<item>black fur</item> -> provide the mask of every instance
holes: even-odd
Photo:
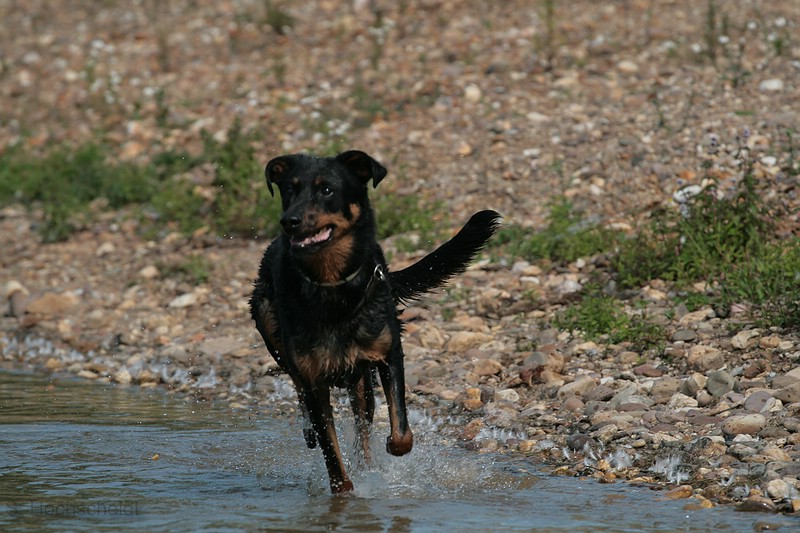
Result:
[[[347,387],[365,460],[369,461],[368,436],[374,412],[373,373],[378,372],[387,399],[391,427],[386,447],[389,454],[402,455],[411,451],[413,440],[406,415],[401,328],[396,304],[412,300],[461,273],[496,230],[501,217],[494,211],[480,211],[450,240],[412,266],[390,273],[382,250],[376,239],[374,218],[366,190],[370,181],[374,188],[386,176],[386,169],[364,152],[349,151],[327,159],[300,154],[277,157],[268,163],[265,172],[270,191],[279,187],[283,209],[281,218],[282,234],[271,243],[263,255],[250,303],[252,317],[270,353],[294,382],[306,422],[304,436],[309,447],[321,446],[333,492],[346,492],[354,488],[345,471],[335,431],[330,398],[331,386]]]

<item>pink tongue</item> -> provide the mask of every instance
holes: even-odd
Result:
[[[319,232],[300,241],[292,240],[292,244],[302,247],[312,244],[316,243],[321,242],[329,238],[331,232],[331,228],[325,228]]]

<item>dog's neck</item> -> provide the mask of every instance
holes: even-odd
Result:
[[[302,276],[307,282],[317,286],[324,287],[338,287],[346,284],[350,282],[356,278],[360,274],[363,268],[360,265],[355,271],[344,278],[339,280],[327,282],[315,281],[310,278],[301,271],[300,271]]]

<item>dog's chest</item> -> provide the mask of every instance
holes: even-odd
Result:
[[[306,343],[301,343],[295,355],[295,364],[300,372],[309,380],[328,379],[335,380],[351,371],[355,366],[362,362],[379,362],[385,360],[392,343],[392,333],[387,325],[376,333],[369,333],[362,328],[354,335],[340,335],[333,331],[329,331],[316,338],[308,338]]]

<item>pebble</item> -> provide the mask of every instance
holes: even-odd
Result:
[[[560,387],[557,392],[557,397],[563,399],[569,396],[577,396],[581,397],[596,386],[595,380],[589,377],[581,377],[570,383],[568,383]]]
[[[780,389],[774,393],[774,397],[779,400],[786,404],[800,402],[800,381],[799,381],[787,386]]]
[[[26,311],[32,313],[46,315],[60,315],[76,306],[78,302],[78,297],[71,293],[68,292],[64,293],[47,293],[29,302]]]
[[[784,88],[784,84],[783,80],[775,78],[767,79],[760,82],[758,87],[761,92],[781,92]]]
[[[446,345],[447,350],[453,352],[464,352],[472,348],[479,348],[480,346],[493,340],[495,338],[489,334],[473,331],[457,331],[452,333]]]
[[[697,334],[694,330],[688,329],[678,329],[672,336],[672,340],[678,342],[688,342],[693,341],[697,338]]]
[[[495,392],[495,401],[512,402],[519,402],[520,398],[519,394],[513,389],[503,389]]]
[[[733,390],[735,383],[734,378],[727,372],[721,370],[717,371],[713,371],[708,374],[705,388],[713,397],[718,398]]]
[[[710,346],[702,345],[695,345],[690,348],[687,363],[694,369],[703,372],[711,370],[717,370],[723,367],[725,363],[723,353],[718,349]]]
[[[744,330],[739,332],[731,338],[731,344],[734,348],[742,350],[747,349],[758,344],[758,338],[761,333],[759,330]]]
[[[721,427],[722,431],[727,435],[755,435],[765,428],[767,421],[765,416],[759,413],[749,414],[733,415],[727,418],[722,422]]]

